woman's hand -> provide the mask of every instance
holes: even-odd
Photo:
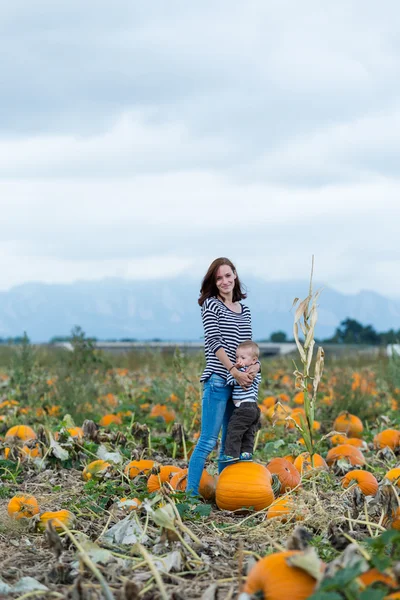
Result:
[[[250,387],[254,378],[254,376],[253,375],[248,373],[247,371],[245,372],[240,371],[235,367],[231,372],[232,375],[240,386],[243,388],[241,389],[246,389]]]

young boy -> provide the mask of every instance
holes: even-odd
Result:
[[[259,372],[254,379],[251,386],[245,390],[239,385],[231,374],[228,374],[227,383],[233,385],[232,399],[235,406],[233,413],[229,421],[225,445],[225,454],[220,457],[220,460],[226,462],[235,462],[239,460],[252,460],[252,456],[254,443],[255,434],[259,427],[260,417],[260,410],[257,403],[258,397],[258,388],[262,377]],[[250,340],[244,342],[239,345],[236,351],[237,367],[240,371],[246,371],[247,367],[257,362],[259,355],[259,346],[254,342]]]

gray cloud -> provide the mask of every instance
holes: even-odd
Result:
[[[200,3],[156,0],[149,5],[141,2],[94,0],[57,3],[50,0],[15,1],[2,8],[0,27],[0,74],[2,94],[0,117],[0,200],[3,229],[0,256],[4,265],[2,286],[29,279],[57,281],[108,276],[158,276],[165,272],[203,272],[203,266],[218,255],[234,256],[245,271],[268,279],[305,278],[312,252],[316,255],[320,279],[347,292],[370,287],[400,295],[400,286],[393,274],[400,265],[397,247],[400,135],[398,2],[388,0],[380,7],[372,0],[343,0],[328,4],[312,0],[305,6],[291,0],[207,1]]]

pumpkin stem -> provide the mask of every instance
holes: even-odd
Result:
[[[272,473],[272,479],[271,486],[275,497],[280,494],[281,488],[281,483],[278,475],[274,473],[273,475]]]

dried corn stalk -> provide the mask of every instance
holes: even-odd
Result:
[[[314,448],[313,431],[315,408],[318,386],[322,376],[324,363],[324,352],[321,346],[318,348],[314,370],[314,376],[310,374],[311,365],[315,343],[314,337],[314,333],[317,320],[317,303],[321,290],[313,294],[312,287],[312,282],[314,262],[314,257],[312,257],[312,265],[309,290],[308,296],[301,302],[299,298],[295,298],[292,307],[298,305],[295,312],[293,331],[295,341],[299,352],[302,365],[302,370],[298,369],[296,363],[294,372],[295,380],[295,387],[304,393],[304,408],[306,415],[306,420],[301,416],[301,424],[297,427],[302,433],[306,447],[313,463]],[[304,343],[299,339],[299,327],[304,337]],[[312,393],[309,392],[309,382],[312,381]]]

